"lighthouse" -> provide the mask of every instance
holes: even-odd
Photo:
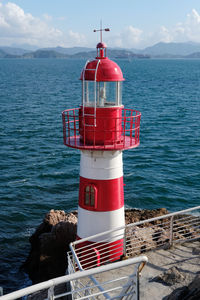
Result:
[[[78,214],[77,239],[81,239],[89,237],[105,231],[112,231],[107,236],[107,240],[103,242],[96,237],[90,238],[83,244],[88,247],[88,257],[93,251],[97,258],[95,264],[100,265],[107,259],[113,261],[119,259],[123,253],[123,243],[124,241],[123,230],[116,236],[113,232],[114,229],[125,226],[124,209],[123,159],[122,158],[123,150],[134,148],[139,146],[140,112],[132,109],[125,109],[122,103],[122,85],[124,78],[120,67],[113,61],[107,57],[107,49],[106,44],[102,42],[102,30],[109,31],[109,29],[100,29],[101,35],[101,41],[96,45],[97,51],[96,58],[86,62],[81,74],[82,88],[81,96],[82,100],[79,108],[66,109],[62,114],[63,122],[63,132],[64,144],[69,147],[75,148],[80,150],[80,168],[79,191]],[[102,249],[106,247],[106,259],[104,254]]]

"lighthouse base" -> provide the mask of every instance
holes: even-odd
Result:
[[[106,263],[115,261],[120,259],[123,254],[124,234],[124,229],[120,229],[121,226],[122,228],[125,224],[124,217],[124,207],[117,210],[106,212],[99,212],[89,211],[79,207],[78,210],[78,226],[77,239],[81,239],[85,238],[90,237],[88,240],[84,241],[76,246],[76,252],[83,268],[85,269],[94,267],[99,266]],[[118,228],[120,230],[115,230]]]
[[[112,242],[96,242],[85,241],[76,245],[76,253],[83,269],[88,269],[92,268],[97,267],[104,264],[120,260],[123,254],[124,244],[124,240],[123,238]],[[78,236],[77,239],[81,239]]]

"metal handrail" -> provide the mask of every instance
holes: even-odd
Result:
[[[84,269],[89,268],[95,264],[95,257],[90,256],[88,261],[86,253],[93,247],[100,251],[103,259],[102,264],[110,261],[110,256],[112,256],[112,250],[109,249],[109,243],[111,243],[111,237],[112,235],[112,240],[120,240],[121,233],[122,229],[125,233],[124,238],[124,255],[128,255],[128,257],[139,254],[141,252],[150,250],[157,247],[168,245],[169,248],[174,243],[190,241],[200,238],[200,206],[195,207],[191,208],[148,219],[123,226],[78,240],[70,244],[70,250],[77,255],[81,257],[81,263],[84,267]],[[113,253],[115,254],[119,251],[121,243],[120,241],[118,246],[116,243]],[[199,211],[197,216],[187,213],[193,213],[194,211]],[[84,243],[90,240],[90,243],[83,246],[78,245]],[[137,234],[135,237],[134,233],[137,229]],[[156,222],[160,220],[160,225]],[[92,241],[97,241],[91,243]]]
[[[84,271],[71,274],[55,278],[41,283],[33,285],[11,293],[0,297],[1,300],[12,300],[32,294],[43,290],[50,289],[50,291],[49,295],[53,293],[54,295],[54,292],[52,288],[60,284],[65,283],[76,280],[79,280],[83,278],[88,277],[105,272],[118,269],[120,268],[129,266],[135,264],[139,264],[138,267],[139,268],[140,263],[146,263],[149,259],[145,256],[140,256],[140,257],[129,259],[131,260],[126,260],[99,267]],[[75,292],[73,291],[62,294],[63,295],[70,295]],[[56,295],[55,298],[57,298],[61,296],[61,295]],[[47,299],[51,299],[50,297]]]
[[[87,127],[84,121],[82,125],[81,117],[83,108],[75,108],[73,109],[66,110],[62,112],[63,124],[63,132],[64,144],[70,147],[79,149],[98,150],[104,149],[105,150],[117,150],[128,149],[139,146],[139,133],[141,113],[135,110],[122,108],[122,115],[111,119],[113,123],[110,129],[106,122],[110,122],[109,118],[101,116],[95,116],[95,114],[88,115],[88,122]],[[99,125],[97,127],[97,121]],[[101,142],[99,144],[99,138]],[[96,123],[96,127],[94,126]]]
[[[152,218],[125,225],[125,226],[118,227],[117,229],[114,229],[107,231],[94,235],[78,240],[75,241],[69,244],[71,248],[71,245],[76,245],[80,243],[100,237],[108,234],[116,232],[116,230],[118,231],[134,226],[142,225],[146,223],[150,223],[159,220],[182,214],[183,214],[196,210],[200,210],[200,206],[196,206],[185,210],[183,210],[176,212],[171,213],[157,217]]]

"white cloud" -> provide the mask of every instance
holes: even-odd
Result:
[[[52,21],[53,18],[51,18],[53,17],[47,14],[43,14],[43,16],[44,20],[48,21]]]
[[[86,40],[84,35],[76,32],[74,32],[71,30],[69,30],[68,35],[69,33],[70,40],[74,45],[79,46],[86,45]]]
[[[64,16],[59,16],[61,17],[57,17],[57,20],[61,21],[65,21],[67,18]]]
[[[12,2],[8,2],[7,4],[0,3],[0,45],[23,44],[29,44],[41,47],[55,46],[59,45],[64,47],[81,46],[86,46],[90,47],[95,44],[94,39],[88,37],[88,41],[84,35],[71,29],[65,32],[52,25],[54,20],[61,21],[66,20],[66,17],[54,18],[47,14],[43,14],[42,18],[38,18],[29,13],[24,12],[22,8]],[[180,22],[171,27],[161,26],[154,32],[149,31],[145,31],[132,25],[132,24],[125,28],[119,33],[113,35],[105,36],[105,42],[107,39],[109,47],[138,48],[142,48],[156,43],[161,41],[166,42],[182,42],[189,41],[200,42],[200,14],[196,9],[192,9],[190,13],[185,16],[185,21]]]
[[[167,42],[165,43],[174,42],[188,42],[186,41],[200,42],[200,15],[196,9],[192,9],[190,13],[186,15],[185,21],[176,23],[171,27],[167,27],[163,25],[153,32],[149,31],[145,32],[138,28],[136,28],[131,25],[124,29],[122,32],[115,36],[109,37],[109,45],[120,47],[129,48],[143,48],[154,44],[160,42]]]
[[[130,25],[131,26],[126,27],[122,32],[115,36],[111,36],[109,39],[109,44],[113,43],[112,44],[112,46],[120,47],[124,48],[128,47],[131,48],[136,47],[141,43],[143,31]]]
[[[193,41],[200,42],[200,16],[197,10],[193,9],[191,13],[187,15],[187,17],[186,22],[181,24],[180,22],[179,26],[180,30],[181,30],[183,35],[189,40]]]
[[[56,46],[58,45],[68,47],[75,45],[78,45],[85,42],[85,39],[83,35],[74,32],[70,30],[67,34],[58,29],[50,25],[52,23],[48,23],[52,20],[52,17],[47,14],[43,14],[42,19],[35,17],[29,13],[25,13],[24,10],[17,5],[10,2],[4,5],[0,3],[0,29],[1,45],[22,44],[26,43],[40,47]]]
[[[62,35],[61,31],[53,27],[48,26],[48,24],[38,18],[34,17],[29,13],[25,13],[20,7],[13,3],[10,2],[4,5],[0,4],[0,34],[2,43],[8,44],[11,43],[29,43],[35,45],[40,44],[44,45],[58,40]]]
[[[170,28],[166,28],[165,26],[161,26],[157,31],[158,32],[151,33],[149,34],[149,38],[145,38],[148,44],[151,40],[151,44],[154,43],[161,41],[166,42],[188,42],[186,41],[200,42],[200,14],[194,9],[192,9],[191,13],[187,14],[186,18],[184,22],[179,22],[172,27]]]

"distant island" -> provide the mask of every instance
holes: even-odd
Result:
[[[63,52],[59,52],[55,47],[55,50],[49,49],[40,49],[35,51],[18,54],[10,53],[13,51],[11,51],[6,52],[5,50],[0,49],[0,58],[19,58],[24,59],[45,58],[52,58],[61,59],[59,58],[66,59],[88,59],[96,56],[96,51],[88,51],[78,52],[74,54],[68,54]],[[141,59],[141,58],[145,59],[150,58],[150,56],[145,54],[137,54],[127,50],[117,50],[109,49],[108,54],[109,58],[114,59]]]
[[[130,60],[135,59],[164,58],[173,58],[200,59],[200,43],[189,42],[185,43],[165,43],[161,42],[149,47],[142,49],[127,49],[119,48],[115,49],[111,48],[108,48],[108,57],[112,59],[126,59]],[[22,48],[11,47],[5,46],[0,46],[0,58],[10,58],[31,59],[40,58],[73,59],[89,59],[96,56],[96,52],[93,48],[79,47],[73,47],[69,48],[59,47],[43,48],[30,51]]]

